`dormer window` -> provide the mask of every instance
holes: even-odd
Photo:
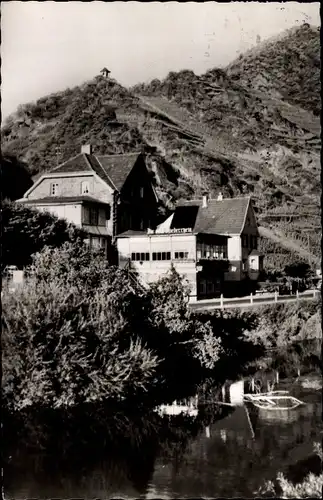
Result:
[[[57,196],[58,194],[58,183],[51,183],[50,186],[50,195],[53,196]]]
[[[81,184],[81,194],[88,194],[90,190],[89,181],[83,181]]]

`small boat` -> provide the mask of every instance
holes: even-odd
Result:
[[[288,394],[288,391],[273,391],[271,392],[255,394],[246,394],[244,398],[246,402],[251,402],[255,406],[262,409],[277,410],[290,410],[295,408],[304,403],[296,398]]]
[[[252,400],[256,398],[256,399],[262,396],[266,396],[270,397],[274,396],[281,396],[285,394],[289,394],[289,391],[283,390],[278,390],[274,391],[271,391],[262,393],[258,393],[254,394],[254,393],[245,394],[243,398]]]

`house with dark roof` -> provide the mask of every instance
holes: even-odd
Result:
[[[108,257],[108,250],[117,234],[129,230],[141,231],[153,226],[158,200],[146,166],[144,156],[140,153],[134,153],[111,155],[93,155],[91,145],[82,146],[81,153],[68,160],[40,176],[19,202],[43,211],[48,211],[73,223],[82,228],[88,233],[90,245],[94,247],[103,247]]]
[[[262,257],[258,251],[258,231],[255,215],[250,197],[232,198],[224,199],[220,193],[217,199],[209,199],[206,195],[200,200],[192,200],[179,203],[173,213],[153,230],[141,231],[128,231],[117,236],[117,244],[120,267],[130,266],[147,283],[155,281],[162,275],[166,274],[172,264],[190,283],[192,300],[222,295],[227,296],[243,295],[255,290],[259,274],[262,268]]]

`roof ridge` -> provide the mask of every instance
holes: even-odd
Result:
[[[243,196],[231,197],[223,198],[219,200],[216,198],[208,198],[208,202],[213,201],[219,201],[230,200],[245,199],[243,200],[251,199],[251,195],[246,195],[248,196]],[[184,200],[181,202],[179,203],[194,202],[201,202],[204,200],[201,198],[197,198],[199,199],[194,199]]]
[[[251,205],[251,197],[249,197],[247,208],[245,212],[242,226],[240,233],[241,235],[241,231],[242,233],[244,227],[245,227],[247,216],[249,208]]]
[[[139,151],[140,152],[123,153],[114,154],[104,155],[92,155],[95,156],[96,158],[101,157],[112,157],[121,156],[125,156],[138,155],[143,153]]]
[[[86,153],[81,153],[81,155],[85,157],[85,159],[91,170],[95,173],[95,171],[92,166],[91,162],[89,161],[88,156],[92,156]]]
[[[67,163],[72,160],[76,159],[78,157],[85,153],[81,153],[81,152],[76,155],[68,159],[62,163],[61,163],[55,167],[48,171],[49,172],[51,172],[59,168]]]
[[[111,184],[114,188],[114,189],[118,191],[118,190],[111,178],[108,174],[104,169],[98,157],[94,155],[93,155],[96,159],[104,174],[109,180],[111,183]]]
[[[47,196],[39,197],[34,199],[26,198],[27,199],[22,198],[19,200],[21,200],[32,203],[39,202],[46,200],[50,201],[52,203],[63,200],[71,200],[82,201],[86,200],[95,201],[99,203],[106,204],[108,203],[104,201],[103,201],[96,197],[91,195],[72,195],[68,196]]]

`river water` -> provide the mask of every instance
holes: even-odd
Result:
[[[308,471],[318,467],[317,458],[313,457],[313,443],[322,440],[322,414],[321,391],[305,389],[297,382],[287,388],[306,404],[292,410],[277,413],[244,406],[226,409],[212,420],[212,407],[208,408],[209,419],[196,433],[190,434],[183,439],[178,438],[162,444],[146,445],[134,451],[133,445],[120,445],[120,451],[98,457],[84,457],[67,467],[62,465],[59,457],[50,457],[47,451],[32,453],[14,449],[4,470],[4,493],[6,499],[47,498],[67,499],[72,498],[92,499],[125,498],[160,498],[164,499],[201,497],[208,498],[255,497],[266,480],[274,480],[278,472],[282,472],[290,479],[301,479]]]

